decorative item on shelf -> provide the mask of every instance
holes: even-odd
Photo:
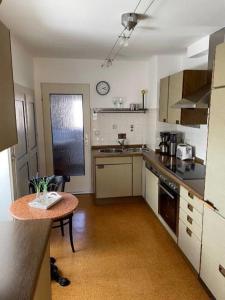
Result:
[[[138,103],[131,103],[130,106],[130,110],[132,111],[136,111],[140,110],[140,104]]]
[[[145,95],[147,92],[147,90],[143,90],[145,89],[141,90],[142,98],[142,109],[145,109]]]

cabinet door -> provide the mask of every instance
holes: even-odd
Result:
[[[225,300],[225,219],[220,216],[211,209],[205,206],[204,212],[203,227],[202,252],[200,276],[209,289],[216,298],[218,300]]]
[[[159,108],[159,121],[162,122],[167,122],[168,120],[168,102],[169,84],[169,77],[165,77],[160,80],[160,91]]]
[[[177,124],[181,123],[180,122],[181,113],[181,109],[176,109],[171,107],[175,104],[175,103],[182,99],[183,81],[183,72],[180,72],[170,76],[169,85],[169,90],[168,109],[168,123]]]
[[[113,165],[96,165],[96,198],[104,198],[119,197],[132,196],[132,164],[115,164]]]
[[[141,196],[142,194],[142,163],[143,159],[142,156],[133,156],[133,196]]]
[[[221,214],[225,216],[225,191],[224,187],[225,179],[225,161],[224,157],[225,141],[225,88],[213,90],[211,100],[210,114],[209,125],[208,146],[207,155],[206,174],[205,195],[204,199],[211,201],[220,212]]]
[[[213,81],[213,87],[218,87],[225,86],[225,71],[224,73],[225,67],[225,43],[221,44],[216,47],[215,64],[214,66]]]
[[[158,214],[158,178],[150,171],[146,168],[146,200],[149,205],[155,213],[157,216]]]
[[[186,226],[180,218],[179,223],[179,231],[178,244],[181,249],[185,255],[191,263],[197,272],[199,272],[200,262],[200,261],[201,242],[198,238],[192,231],[189,226]]]
[[[11,59],[11,53],[10,36],[9,31],[0,21],[0,83],[0,142],[0,151],[1,151],[17,143],[16,115],[15,111],[14,90],[13,85],[12,64]]]

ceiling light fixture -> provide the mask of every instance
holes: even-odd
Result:
[[[121,24],[125,27],[122,31],[118,36],[115,42],[104,61],[101,65],[102,68],[111,66],[113,62],[116,58],[123,47],[127,47],[129,43],[129,40],[138,22],[141,18],[144,14],[145,15],[150,8],[154,3],[154,2],[158,0],[150,0],[150,2],[143,14],[137,14],[136,12],[142,0],[139,0],[133,12],[126,13],[122,14],[121,19]]]

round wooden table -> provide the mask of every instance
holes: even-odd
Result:
[[[73,252],[75,251],[73,243],[72,224],[72,219],[74,210],[76,209],[79,203],[78,199],[70,193],[66,193],[60,192],[59,194],[63,197],[60,201],[48,209],[47,210],[29,207],[28,203],[35,199],[36,194],[27,195],[16,200],[11,204],[10,208],[10,212],[12,216],[16,219],[22,220],[43,219],[50,219],[55,222],[58,221],[65,226],[69,222],[69,231],[71,247]],[[61,225],[56,226],[52,227],[55,228],[61,227]],[[69,221],[65,223],[61,223],[65,220]]]

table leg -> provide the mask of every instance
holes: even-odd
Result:
[[[60,224],[61,232],[62,236],[64,236],[64,229],[63,220],[60,220]]]
[[[72,219],[73,215],[71,215],[69,219],[69,229],[70,241],[71,247],[73,252],[75,252],[73,241],[72,225]]]

